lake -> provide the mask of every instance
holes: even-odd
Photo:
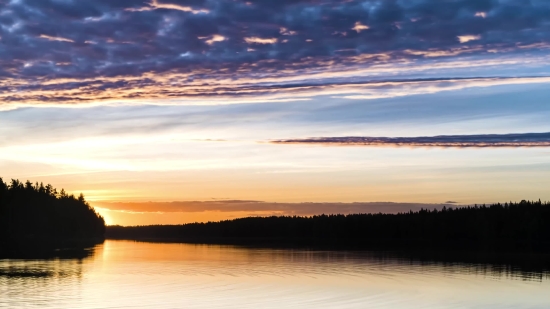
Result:
[[[383,253],[342,251],[316,251],[293,249],[263,249],[228,246],[152,243],[125,241],[107,241],[91,250],[88,257],[79,259],[29,260],[0,260],[0,308],[244,308],[499,308],[550,308],[550,274],[547,270],[503,264],[440,261],[436,259],[412,258]]]

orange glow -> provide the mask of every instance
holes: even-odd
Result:
[[[95,208],[105,219],[107,225],[112,225],[135,226],[140,225],[163,224],[175,225],[189,223],[227,220],[252,216],[268,216],[273,215],[273,213],[259,212],[252,214],[249,212],[199,212],[195,213],[191,212],[184,212],[168,213],[154,212],[154,208],[150,210],[153,212],[143,212],[139,213],[135,212],[113,211],[107,209]]]

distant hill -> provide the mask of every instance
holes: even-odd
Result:
[[[108,226],[106,238],[157,241],[167,241],[204,243],[319,246],[377,249],[418,249],[423,248],[436,249],[518,251],[550,251],[550,203],[522,201],[522,202],[454,208],[445,208],[441,210],[425,210],[396,214],[374,214],[324,215],[308,217],[252,217],[227,221],[166,226],[142,226],[132,227]]]
[[[63,189],[59,192],[50,185],[34,184],[28,181],[24,183],[14,179],[9,184],[0,179],[0,256],[28,255],[32,256],[35,252],[39,253],[64,248],[83,248],[103,242],[105,231],[105,221],[85,200],[82,194],[78,197],[67,194]]]

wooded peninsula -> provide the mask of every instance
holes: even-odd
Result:
[[[106,238],[151,241],[165,241],[199,243],[226,244],[319,246],[369,249],[422,249],[479,250],[521,252],[550,252],[550,203],[538,201],[522,201],[517,203],[486,205],[428,210],[395,214],[381,214],[322,215],[307,217],[252,217],[218,222],[198,223],[166,226],[138,226],[132,227],[108,226]]]
[[[67,194],[64,190],[58,191],[50,185],[34,184],[28,181],[24,183],[14,179],[8,185],[0,177],[0,258],[4,257],[23,256],[35,257],[41,255],[45,255],[57,250],[67,248],[82,248],[89,247],[104,241],[105,227],[105,221],[90,205],[84,198],[82,194],[77,197]]]

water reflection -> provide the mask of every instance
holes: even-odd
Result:
[[[82,277],[82,261],[66,261],[55,263],[47,261],[5,261],[0,263],[0,278],[18,278],[23,279],[27,278],[42,279],[46,278],[53,279],[60,279],[74,277]]]
[[[444,272],[469,274],[479,276],[490,276],[496,278],[512,278],[516,279],[540,281],[546,279],[550,279],[550,255],[524,254],[488,253],[462,252],[442,252],[387,252],[383,253],[377,252],[373,252],[371,258],[381,263],[397,263],[404,267],[413,267],[430,268],[434,267],[439,268]]]
[[[55,279],[74,277],[82,277],[84,259],[93,259],[96,248],[88,248],[86,249],[68,249],[45,252],[29,252],[21,258],[0,259],[0,278],[19,278],[42,279],[46,278]]]
[[[32,259],[36,260],[39,259],[43,260],[52,259],[82,259],[94,256],[95,247],[91,247],[89,248],[81,248],[59,249],[49,249],[35,250],[31,248],[20,248],[15,252],[9,251],[5,252],[0,250],[0,260],[16,259],[21,260],[25,259],[29,260]]]
[[[270,274],[292,275],[297,270],[303,273],[328,274],[335,272],[339,274],[355,273],[359,270],[369,270],[373,269],[412,272],[439,271],[437,272],[455,273],[539,281],[550,278],[550,255],[453,252],[416,252],[344,251],[291,249],[275,249],[256,247],[217,245],[178,244],[124,241],[108,242],[101,250],[106,258],[113,261],[128,259],[145,262],[166,261],[184,262],[191,267],[199,266],[208,272],[219,271],[225,273],[234,273],[251,275]],[[222,269],[215,269],[220,265]],[[196,273],[197,269],[191,271]]]
[[[206,245],[147,243],[123,241],[106,241],[84,258],[39,260],[0,260],[0,307],[15,308],[257,308],[425,308],[548,308],[550,279],[546,257],[534,256],[529,257],[494,255],[455,255],[384,252],[364,252],[253,248]]]

